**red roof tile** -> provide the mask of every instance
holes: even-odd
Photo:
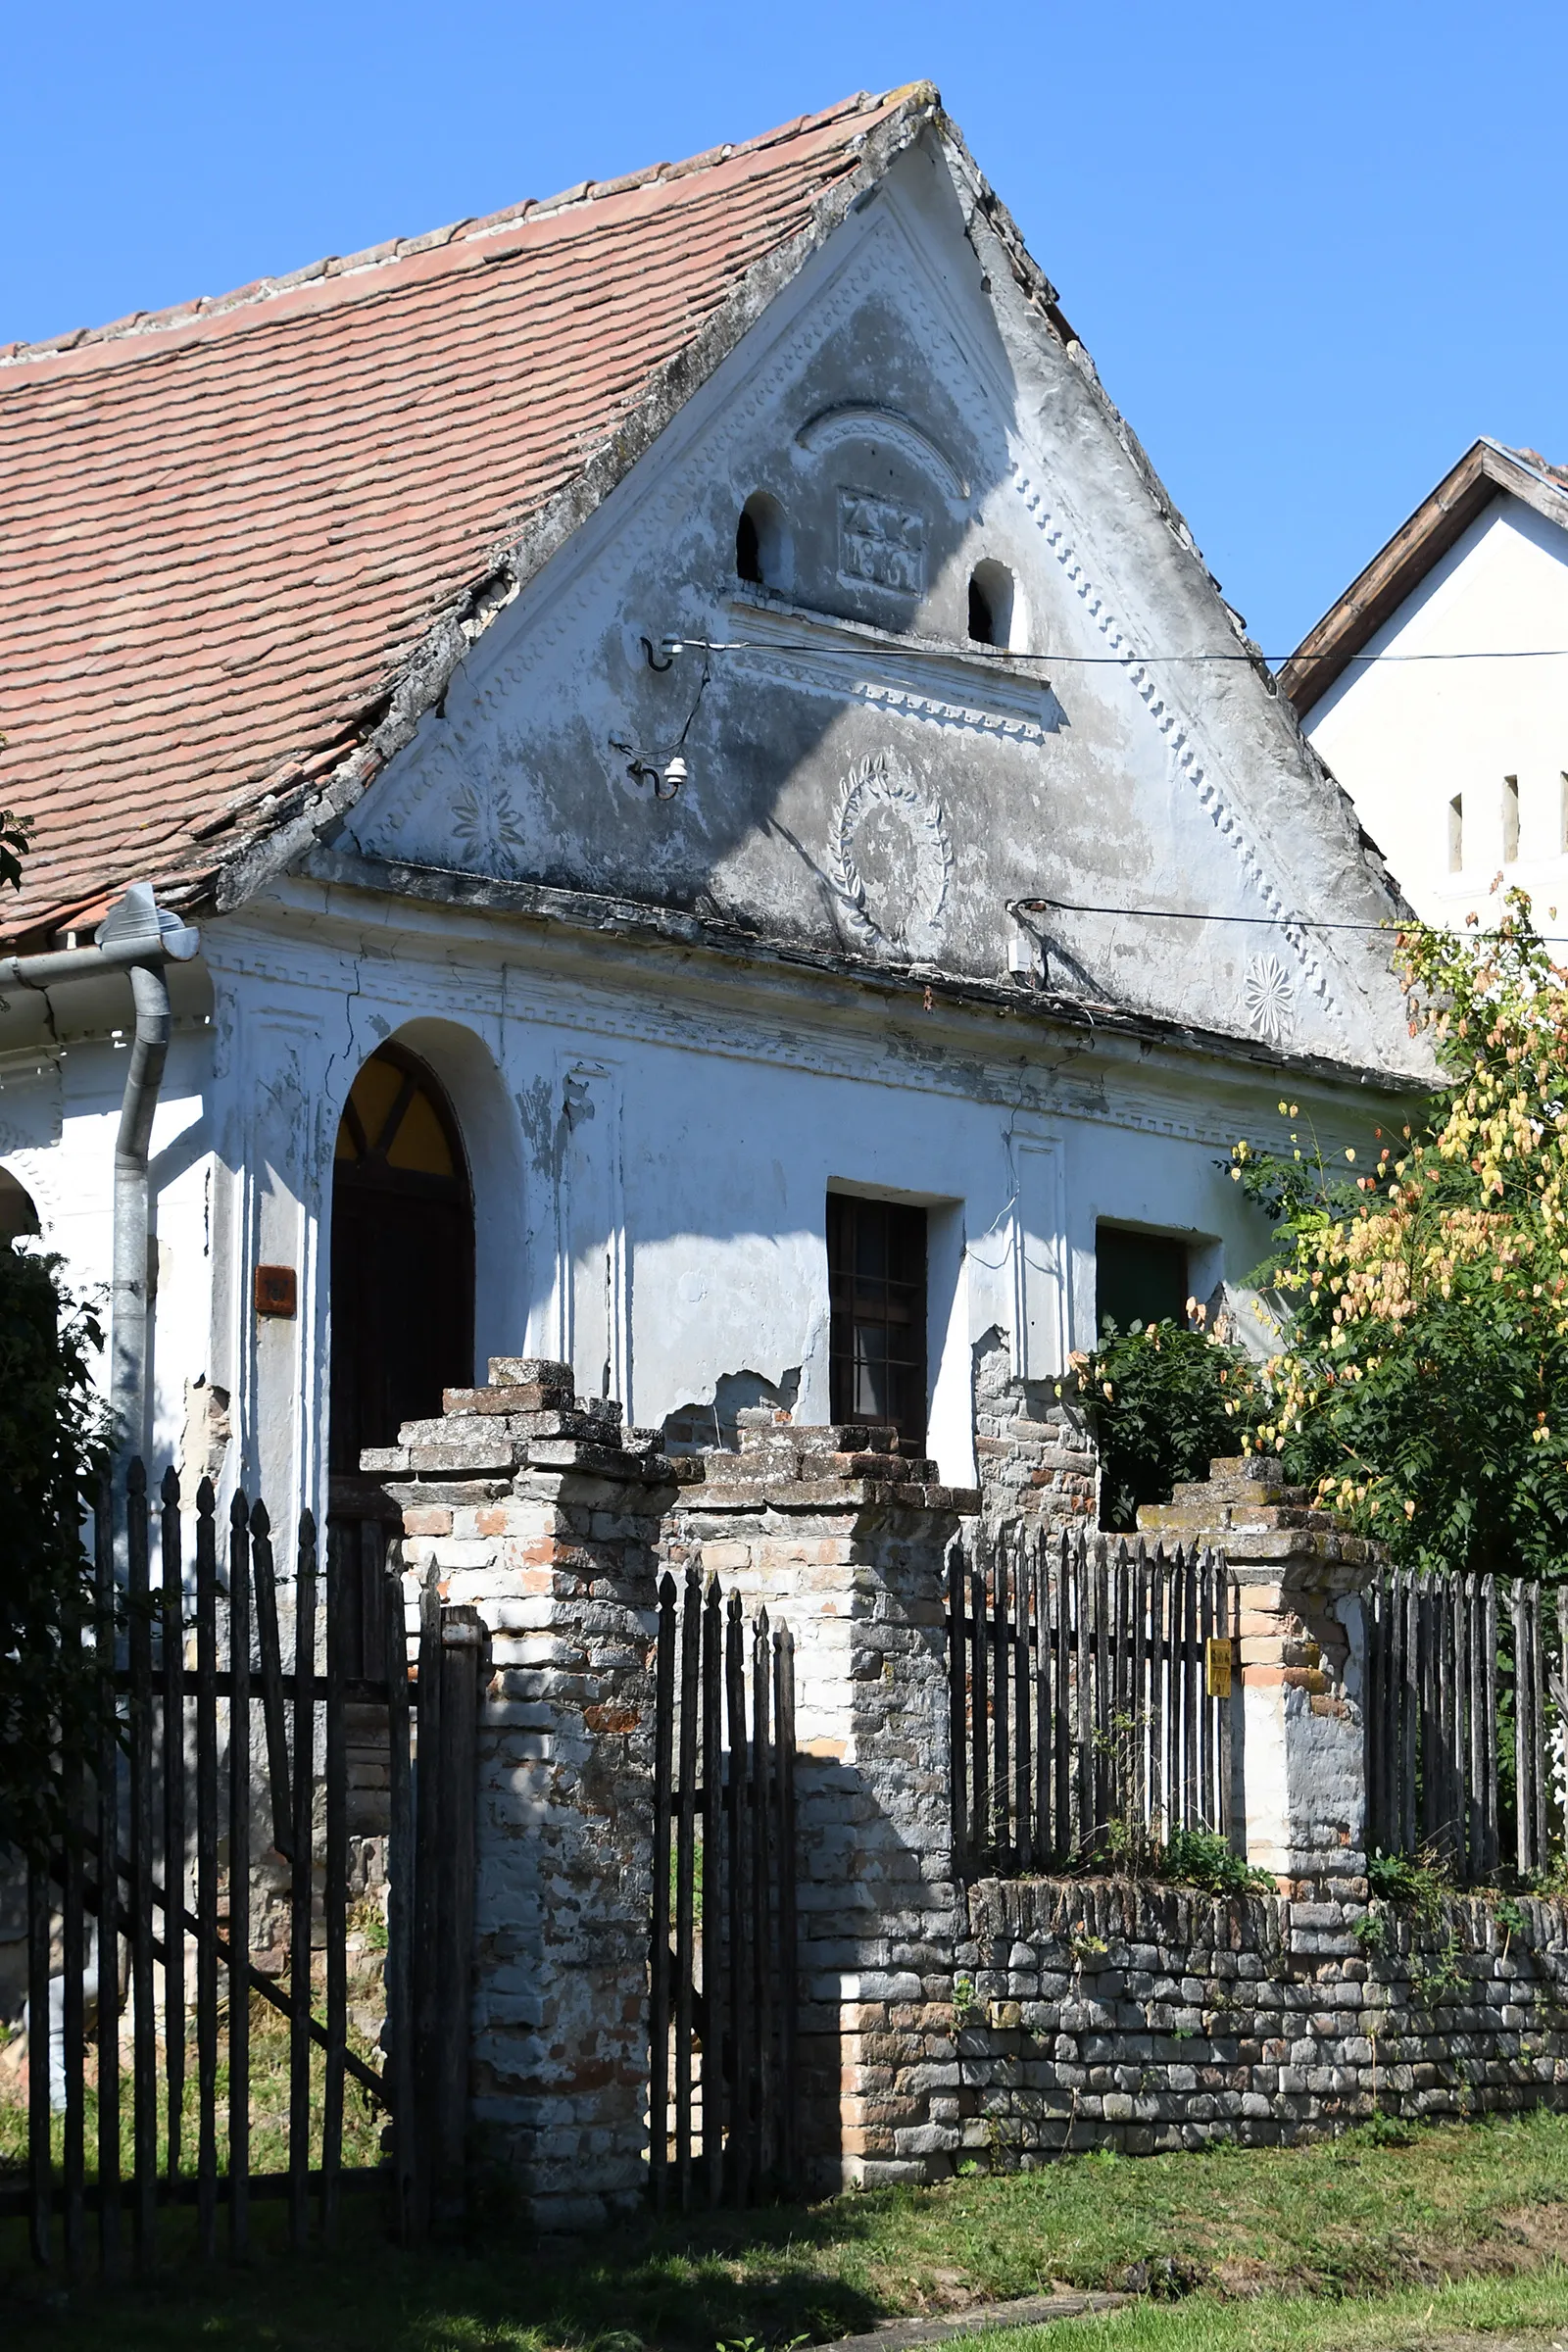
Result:
[[[490,575],[500,553],[587,468],[757,266],[838,211],[869,132],[923,119],[938,102],[927,84],[881,99],[862,96],[747,143],[340,259],[213,299],[0,353],[0,801],[33,824],[24,902],[0,910],[8,935],[48,929],[135,878],[154,878],[187,899],[211,890],[217,863],[277,820],[259,806],[352,758],[431,629]]]

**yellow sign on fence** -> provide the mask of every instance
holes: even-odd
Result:
[[[1232,1641],[1227,1638],[1209,1638],[1204,1645],[1205,1685],[1206,1696],[1229,1698],[1232,1689]]]

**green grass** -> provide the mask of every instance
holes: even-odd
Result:
[[[250,2110],[252,2170],[260,2172],[287,2169],[290,2023],[273,2006],[253,1994],[250,2009]],[[351,2076],[346,2080],[344,2103],[344,2159],[348,2164],[374,2164],[383,2121],[378,2107]],[[0,2175],[24,2176],[28,2146],[24,2082],[8,2097],[0,2092]],[[199,2114],[194,2025],[186,2049],[180,2104],[182,2174],[195,2177]],[[225,2010],[220,2010],[217,2078],[219,2170],[226,2172],[229,2082]],[[94,2074],[90,2072],[83,2097],[87,2180],[97,2178],[98,2099]],[[311,2106],[313,2132],[318,2142],[324,2093],[325,2052],[313,2045],[311,2061]],[[122,2171],[129,2171],[133,2153],[131,2082],[122,2073],[120,2104]],[[168,2085],[159,2049],[158,2135],[160,2150],[167,2144]],[[355,2053],[377,2067],[380,2055],[351,2026],[349,2039]],[[56,2116],[51,2127],[55,2164],[63,2158],[64,2117]]]
[[[951,2339],[943,2352],[1403,2352],[1404,2347],[1428,2347],[1434,2352],[1479,2352],[1489,2344],[1532,2342],[1544,2351],[1568,2325],[1568,2272],[1555,2267],[1527,2278],[1474,2279],[1349,2303],[1276,2296],[1219,2306],[1206,2294],[1173,2307],[1147,2302],[1106,2314],[1044,2328],[993,2331]]]
[[[1360,2132],[1311,2147],[1134,2159],[1088,2155],[1039,2171],[687,2223],[631,2222],[604,2237],[545,2249],[529,2245],[497,2191],[477,2217],[473,2254],[407,2255],[387,2243],[371,2211],[350,2208],[341,2253],[291,2257],[277,2250],[280,2214],[257,2211],[258,2257],[248,2272],[201,2271],[187,2258],[189,2215],[168,2217],[164,2274],[148,2282],[45,2299],[27,2275],[19,2233],[0,2234],[0,2274],[9,2344],[61,2352],[185,2352],[193,2345],[244,2352],[538,2352],[562,2346],[710,2348],[751,2337],[761,2347],[867,2330],[892,2314],[960,2312],[965,2299],[999,2300],[1061,2284],[1118,2287],[1130,2264],[1172,2259],[1199,2286],[1184,2300],[1054,2328],[1049,2352],[1140,2352],[1140,2348],[1435,2343],[1468,2329],[1568,2327],[1568,2115],[1537,2115],[1420,2132],[1398,2146]],[[1035,2343],[1028,2331],[987,2339],[987,2352]]]

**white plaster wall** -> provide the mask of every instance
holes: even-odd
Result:
[[[70,1292],[107,1323],[112,1257],[113,1157],[126,1065],[126,1040],[122,1034],[71,1039],[40,1056],[0,1061],[0,1162],[25,1187],[40,1214],[39,1248],[60,1255]],[[186,1382],[210,1374],[212,1172],[204,1125],[204,1094],[211,1039],[200,1019],[175,1031],[152,1134],[153,1230],[150,1268],[156,1295],[148,1426],[139,1448],[161,1465],[177,1456],[186,1413]]]
[[[1279,1079],[1198,1055],[1062,1054],[1060,1041],[980,1012],[904,1010],[778,978],[649,966],[635,949],[565,948],[494,915],[395,903],[295,882],[245,915],[214,919],[205,932],[215,1016],[178,1031],[153,1140],[159,1276],[155,1312],[153,1477],[201,1438],[201,1391],[226,1390],[235,1431],[220,1484],[264,1491],[276,1518],[323,1501],[329,1302],[326,1281],[332,1150],[343,1102],[363,1059],[391,1035],[422,1054],[451,1093],[475,1182],[477,1237],[476,1377],[492,1353],[558,1353],[566,1340],[583,1390],[609,1385],[640,1425],[711,1398],[724,1374],[800,1375],[799,1417],[828,1419],[825,1203],[830,1187],[906,1197],[930,1209],[931,1446],[949,1483],[972,1483],[972,1350],[994,1329],[1005,1335],[1018,1375],[1045,1380],[1093,1336],[1095,1222],[1103,1217],[1187,1232],[1215,1278],[1241,1279],[1263,1255],[1267,1234],[1225,1172],[1230,1141],[1277,1133]],[[124,1060],[111,1042],[87,1038],[49,1059],[0,1066],[5,1161],[30,1188],[77,1287],[108,1287],[112,1152]],[[1330,1148],[1364,1134],[1380,1109],[1375,1100],[1298,1085]],[[257,1262],[292,1263],[299,1274],[299,1318],[258,1323],[250,1304]]]
[[[332,1145],[344,1096],[364,1056],[394,1034],[424,1054],[453,1094],[475,1179],[478,1237],[477,1377],[492,1352],[558,1353],[568,1266],[577,1290],[575,1371],[585,1392],[610,1384],[637,1424],[656,1425],[680,1404],[710,1402],[723,1374],[750,1371],[773,1383],[798,1370],[800,1418],[828,1418],[825,1200],[830,1187],[905,1196],[930,1207],[931,1443],[947,1481],[972,1481],[971,1350],[994,1328],[1007,1336],[1018,1372],[1045,1379],[1093,1332],[1095,1220],[1105,1216],[1190,1232],[1233,1281],[1261,1257],[1267,1236],[1224,1171],[1229,1141],[1277,1127],[1277,1082],[1264,1069],[1243,1083],[1200,1060],[1108,1083],[1041,1048],[995,1064],[981,1016],[914,1061],[879,1007],[851,1016],[794,1004],[787,1020],[708,980],[670,992],[550,968],[497,922],[425,911],[420,937],[406,910],[363,901],[357,938],[341,913],[316,918],[303,884],[277,914],[296,934],[288,956],[275,956],[256,915],[209,931],[219,1004],[210,1131],[220,1143],[210,1176],[229,1220],[184,1205],[184,1249],[210,1284],[202,1312],[159,1338],[161,1434],[171,1443],[173,1404],[198,1371],[232,1386],[243,1444],[232,1472],[275,1497],[319,1496],[330,1305],[324,1278]],[[299,1322],[257,1327],[249,1312],[250,1268],[266,1255],[299,1267]],[[1374,1110],[1327,1097],[1316,1106],[1325,1136],[1360,1134]]]
[[[1568,923],[1568,662],[1548,657],[1568,648],[1568,533],[1512,496],[1499,496],[1486,509],[1364,650],[1367,655],[1441,656],[1538,651],[1548,659],[1368,661],[1351,666],[1307,716],[1306,733],[1352,799],[1418,913],[1428,920],[1458,924],[1473,910],[1486,922],[1497,909],[1491,888],[1496,875],[1531,892],[1543,916],[1555,905]],[[1520,820],[1519,858],[1504,861],[1503,791],[1508,776],[1518,778]],[[1463,865],[1449,871],[1448,808],[1456,793],[1463,799]]]

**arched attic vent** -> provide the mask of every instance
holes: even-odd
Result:
[[[968,636],[972,642],[1004,650],[1013,646],[1016,599],[1013,575],[1003,564],[987,558],[975,566],[968,587]]]
[[[755,492],[747,501],[737,523],[735,568],[740,580],[778,591],[785,591],[791,583],[792,567],[790,539],[783,513],[777,501],[765,492]]]

